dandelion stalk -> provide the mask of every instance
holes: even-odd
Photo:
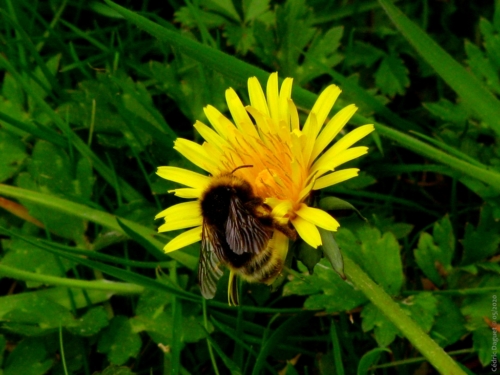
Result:
[[[378,285],[352,260],[344,254],[344,270],[347,277],[358,289],[362,291],[371,302],[380,309],[383,313],[441,374],[452,375],[460,375],[465,373],[451,357],[433,340],[426,334],[416,322],[412,320],[390,296]]]

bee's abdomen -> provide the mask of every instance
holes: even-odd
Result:
[[[272,248],[268,248],[258,254],[253,256],[251,260],[238,269],[237,271],[241,276],[244,279],[249,282],[271,283],[281,272],[283,267],[283,260],[274,254]]]

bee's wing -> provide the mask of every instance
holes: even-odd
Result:
[[[226,224],[226,241],[233,252],[239,255],[246,253],[252,253],[257,254],[265,248],[271,236],[266,227],[255,217],[248,211],[241,200],[237,196],[233,196],[230,201],[229,215]]]
[[[220,255],[222,250],[222,245],[220,241],[220,236],[216,230],[211,228],[205,223],[203,223],[202,230],[202,239],[200,257],[198,272],[198,276],[200,284],[201,292],[204,298],[208,299],[212,299],[216,292],[217,282],[223,274],[221,267]]]

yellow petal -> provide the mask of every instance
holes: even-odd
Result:
[[[288,131],[290,131],[290,117],[291,111],[290,113],[288,101],[291,100],[291,95],[293,80],[292,78],[286,78],[283,82],[280,89],[279,100],[279,119],[285,121],[286,126]]]
[[[293,131],[297,130],[298,131],[300,127],[300,123],[297,109],[294,103],[290,98],[288,101],[288,106],[290,114],[290,130]]]
[[[248,89],[250,100],[251,106],[255,108],[263,114],[269,116],[269,111],[267,106],[267,102],[263,91],[261,85],[256,77],[252,77],[248,79]]]
[[[199,121],[195,122],[194,127],[203,138],[207,142],[213,145],[219,149],[221,149],[224,147],[228,147],[228,142],[223,138],[215,131],[211,128]]]
[[[303,219],[313,224],[318,227],[328,230],[332,231],[336,231],[340,225],[333,217],[326,212],[320,209],[312,207],[308,207],[306,204],[302,203],[300,209],[295,213]]]
[[[311,133],[311,136],[315,139],[324,122],[341,92],[340,88],[335,85],[330,85],[325,88],[316,101],[304,126],[303,131],[306,132]],[[314,114],[319,125],[319,127],[313,131],[309,130],[311,115]]]
[[[269,246],[272,246],[274,251],[276,252],[278,258],[282,260],[284,262],[287,256],[289,243],[288,237],[286,235],[279,231],[275,230],[273,236],[272,240],[270,242]]]
[[[322,189],[347,180],[352,178],[358,176],[360,170],[356,168],[350,168],[331,173],[325,176],[321,177],[317,179],[314,185],[313,190],[317,190]]]
[[[190,199],[196,199],[200,198],[204,190],[204,189],[183,188],[179,188],[179,189],[170,190],[167,192],[171,193],[175,193],[173,194],[181,198]]]
[[[171,220],[162,225],[158,228],[158,232],[164,232],[188,228],[199,226],[202,224],[203,219],[201,215],[197,215],[194,217]]]
[[[358,108],[353,104],[344,108],[337,113],[335,115],[327,124],[323,130],[319,135],[316,140],[315,146],[313,151],[312,160],[316,159],[319,154],[324,150],[343,128],[350,119],[354,114]]]
[[[165,220],[169,220],[170,217],[173,216],[181,218],[186,218],[191,217],[197,215],[201,215],[200,207],[200,203],[197,201],[191,201],[189,202],[185,202],[174,205],[164,210],[156,215],[155,219],[166,217]]]
[[[203,189],[207,187],[210,181],[210,177],[202,175],[198,173],[185,169],[176,167],[168,166],[162,166],[164,167],[159,167],[156,173],[161,177],[170,181],[176,182],[186,186],[199,189]]]
[[[165,253],[168,253],[180,249],[189,245],[197,242],[201,240],[202,231],[202,227],[201,226],[185,231],[171,240],[164,248]]]
[[[292,220],[292,223],[300,237],[308,244],[312,247],[316,248],[322,244],[320,234],[316,226],[308,221],[298,216]]]
[[[187,159],[197,166],[213,174],[217,171],[217,166],[215,161],[207,155],[205,151],[202,146],[196,143],[182,138],[178,138],[175,142],[174,148],[180,153]]]
[[[278,97],[279,99],[278,90],[278,73],[272,73],[269,78],[267,82],[266,93],[267,99],[267,103],[270,113],[271,118],[276,122],[280,121],[279,120],[279,114]]]
[[[327,166],[331,165],[333,161],[337,160],[338,156],[345,151],[356,142],[373,131],[374,128],[373,125],[364,125],[354,130],[345,136],[331,147],[322,155],[316,161],[311,168],[312,172],[321,169],[333,169],[330,167],[324,168],[321,166]],[[343,163],[335,163],[335,165],[339,165]],[[360,131],[356,132],[354,131],[361,129]],[[343,140],[347,137],[347,141]]]
[[[334,156],[347,149],[364,137],[371,133],[374,129],[374,125],[363,125],[353,130],[347,134],[333,145],[327,152],[330,156]]]
[[[274,205],[272,212],[272,216],[277,217],[283,217],[288,214],[292,207],[292,202],[290,201],[282,201],[275,206]]]
[[[344,151],[336,156],[334,162],[332,165],[331,169],[333,169],[341,165],[359,157],[366,154],[368,151],[368,147],[362,146],[357,146],[359,147],[354,147]]]
[[[244,134],[249,135],[255,137],[259,137],[256,129],[240,99],[234,90],[231,88],[226,91],[226,101],[231,114],[236,125]]]
[[[234,124],[228,119],[219,111],[215,107],[208,105],[203,109],[206,116],[209,121],[213,127],[221,137],[225,138],[230,129],[235,128]]]
[[[303,155],[304,161],[308,167],[312,164],[311,156],[315,143],[316,135],[319,130],[320,125],[318,122],[315,114],[311,113],[309,116],[309,122],[310,126],[308,128],[308,132],[304,131],[304,136],[302,139],[305,141],[303,147]]]

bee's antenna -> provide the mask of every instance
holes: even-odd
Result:
[[[230,173],[232,174],[239,169],[245,168],[249,168],[254,166],[252,165],[242,165],[237,167]]]

